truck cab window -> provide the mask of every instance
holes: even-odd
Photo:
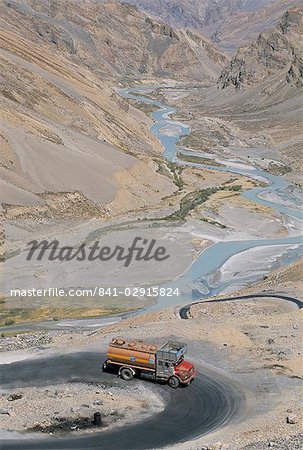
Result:
[[[182,363],[182,361],[185,359],[182,357],[177,361],[178,362],[174,365],[177,366]]]

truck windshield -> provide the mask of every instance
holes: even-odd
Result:
[[[175,364],[175,366],[177,366],[182,363],[182,362],[184,358],[183,355]]]

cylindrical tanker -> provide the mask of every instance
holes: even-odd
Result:
[[[156,362],[156,358],[157,346],[153,344],[147,344],[146,342],[138,340],[131,340],[127,341],[123,339],[119,338],[114,338],[109,344],[107,353],[107,357],[109,361],[114,363],[125,364],[131,366],[141,367],[148,370],[155,370]]]

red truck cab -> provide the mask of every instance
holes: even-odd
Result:
[[[196,371],[195,370],[194,365],[183,359],[182,360],[178,362],[175,366],[174,373],[174,375],[178,377],[182,385],[183,384],[190,384],[194,379],[196,375]]]

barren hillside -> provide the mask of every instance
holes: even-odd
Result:
[[[18,30],[27,36],[34,42],[48,44],[49,48],[56,52],[66,55],[75,63],[88,68],[101,77],[143,77],[148,78],[162,77],[188,79],[215,79],[222,67],[226,62],[226,58],[216,47],[212,42],[197,32],[189,32],[175,29],[161,21],[152,19],[132,6],[111,1],[105,2],[70,0],[63,2],[56,0],[28,0],[24,1],[12,0],[5,0],[2,6],[3,27]]]
[[[94,205],[111,205],[118,210],[137,208],[160,202],[162,197],[172,194],[175,189],[173,182],[157,172],[157,166],[151,158],[162,151],[162,147],[149,131],[151,120],[143,113],[132,107],[118,95],[117,89],[138,80],[186,79],[215,80],[228,59],[207,39],[197,33],[175,30],[170,26],[156,20],[152,20],[132,6],[111,2],[102,3],[91,0],[68,0],[64,2],[53,0],[5,0],[0,4],[1,44],[0,48],[1,72],[1,111],[0,142],[1,203],[9,205],[33,205],[44,210],[45,205],[54,210],[59,201],[63,211],[67,207],[76,211],[88,201],[87,210],[94,211]],[[60,198],[51,197],[51,193],[60,193]],[[70,193],[80,192],[71,198]],[[107,210],[99,212],[105,215]]]
[[[260,32],[267,29],[276,23],[287,8],[300,3],[295,0],[186,0],[169,0],[165,1],[161,0],[127,0],[128,2],[137,6],[141,9],[156,17],[160,17],[169,23],[178,27],[186,27],[198,30],[208,36],[221,47],[226,51],[234,53],[240,45],[246,44],[255,39]]]
[[[54,43],[58,29],[50,24],[46,39],[38,33],[34,19],[30,14],[20,13],[8,2],[1,5],[1,93],[0,159],[1,187],[0,203],[10,205],[33,205],[40,208],[44,205],[70,207],[76,210],[79,205],[87,202],[87,209],[94,209],[94,205],[103,205],[113,201],[118,193],[121,198],[126,189],[123,179],[126,168],[131,185],[127,192],[129,208],[133,203],[138,207],[160,201],[161,196],[174,192],[174,185],[167,178],[156,173],[156,169],[147,155],[159,154],[162,150],[157,140],[148,132],[149,120],[146,115],[131,107],[116,94],[113,84],[97,74],[104,69],[100,63],[91,68],[87,62],[76,65],[69,47],[62,47],[64,40]],[[61,193],[60,198],[49,196],[45,198],[46,193]],[[73,197],[65,196],[69,192],[80,192]],[[20,2],[18,7],[25,7],[25,2]],[[99,214],[107,213],[100,209]]]

